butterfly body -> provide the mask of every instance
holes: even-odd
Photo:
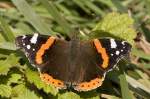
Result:
[[[68,41],[60,39],[55,37],[42,35],[38,34],[33,34],[35,35],[30,35],[20,36],[16,38],[16,43],[18,47],[22,48],[29,60],[31,64],[39,70],[40,74],[42,80],[48,84],[52,84],[56,87],[60,89],[65,89],[70,86],[74,88],[75,90],[80,91],[86,91],[94,89],[95,89],[103,84],[102,83],[105,77],[105,73],[113,68],[122,57],[128,55],[130,51],[131,47],[131,45],[125,41],[116,40],[108,38],[101,39],[97,39],[85,41],[81,41],[78,39],[73,39]]]

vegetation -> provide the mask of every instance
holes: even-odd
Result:
[[[150,31],[150,0],[1,0],[0,3],[0,99],[66,99],[121,99],[149,99],[150,95]],[[131,62],[121,61],[118,65],[119,68],[115,68],[112,72],[107,73],[106,78],[102,86],[93,91],[87,92],[78,92],[63,90],[59,91],[51,85],[47,85],[41,81],[37,70],[30,65],[26,57],[21,53],[16,48],[14,40],[18,35],[31,34],[38,32],[42,34],[49,35],[59,35],[62,37],[67,38],[67,36],[70,36],[74,29],[78,30],[81,39],[88,39],[104,37],[112,37],[118,39],[123,39],[128,41],[133,47],[131,53]]]

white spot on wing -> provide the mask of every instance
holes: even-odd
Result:
[[[123,52],[123,50],[120,51]]]
[[[30,49],[32,47],[29,45],[27,45],[27,49]]]
[[[116,48],[117,46],[117,45],[114,39],[110,39],[111,47],[112,48]]]
[[[113,54],[110,55],[113,56]]]
[[[116,55],[119,55],[121,53],[118,51],[116,51]]]
[[[38,32],[37,34],[36,32],[30,40],[31,43],[36,44],[38,36]]]
[[[22,44],[25,45],[25,43]]]
[[[35,51],[35,49],[32,50]]]

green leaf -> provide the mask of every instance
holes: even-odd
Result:
[[[8,97],[6,98],[10,97],[11,93],[11,87],[6,85],[1,84],[0,87],[0,96],[4,97]]]
[[[122,96],[123,99],[133,99],[129,89],[128,85],[125,74],[123,67],[123,66],[124,65],[120,66],[120,73],[121,73],[119,77],[120,81],[121,90]]]
[[[143,83],[141,83],[133,78],[127,75],[126,76],[127,80],[130,85],[131,87],[132,85],[132,89],[134,89],[136,93],[137,93],[141,95],[146,97],[150,97],[150,92],[149,88],[143,85]]]
[[[132,54],[141,58],[145,59],[150,60],[150,55],[145,53],[142,51],[134,48],[133,50],[132,48]]]
[[[7,74],[11,67],[12,66],[5,61],[0,61],[0,75],[7,75]]]
[[[93,91],[84,92],[80,94],[81,99],[100,99],[100,93],[97,93],[96,90],[91,90]]]
[[[117,9],[115,5],[114,5],[112,0],[97,0],[97,1],[106,5],[110,7],[110,9],[114,10],[112,11],[117,11]]]
[[[13,53],[9,55],[6,60],[10,65],[15,66],[17,65],[20,58],[21,57],[18,57],[14,54]]]
[[[11,68],[18,64],[18,60],[20,59],[13,54],[12,54],[8,56],[6,60],[0,60],[0,75],[6,75],[10,69]]]
[[[142,63],[142,66],[147,69],[150,69],[150,64]]]
[[[105,16],[103,15],[106,14],[102,11],[104,10],[102,10],[98,7],[91,1],[89,0],[85,0],[83,1],[81,0],[83,3],[84,4],[94,12],[99,15]]]
[[[14,41],[14,37],[15,39],[14,35],[11,30],[9,26],[1,15],[0,16],[0,21],[1,25],[0,25],[3,31],[4,32],[1,32],[6,41]]]
[[[6,41],[3,35],[2,34],[2,30],[0,33],[0,42],[2,42]]]
[[[56,4],[52,2],[47,0],[39,0],[49,12],[55,20],[63,29],[67,34],[71,33],[72,30],[69,24],[64,18],[65,17],[62,17],[60,13],[57,9],[55,5]]]
[[[34,32],[31,28],[31,27],[26,24],[22,22],[20,22],[16,24],[16,26],[17,28],[22,30],[23,32],[20,33],[22,34],[30,34]]]
[[[14,97],[11,99],[41,99],[41,98],[37,96],[34,92],[21,85],[20,86],[16,86],[18,87],[14,90],[18,90],[15,92],[17,92],[21,93],[18,91],[23,91],[22,92],[21,95],[20,93],[18,97]]]
[[[125,7],[124,6],[121,1],[115,0],[111,2],[114,4],[112,5],[116,6],[117,10],[121,12],[127,12],[127,8]]]
[[[78,94],[70,91],[69,92],[61,93],[58,94],[58,99],[100,99],[99,94],[93,91],[82,93]]]
[[[12,97],[17,97],[22,94],[24,94],[24,91],[26,88],[24,84],[19,84],[21,85],[16,85],[16,86],[12,88]]]
[[[8,42],[2,42],[1,41],[0,46],[1,49],[12,50],[16,50],[16,48],[15,44]]]
[[[90,11],[81,0],[73,0],[74,4],[75,3],[83,10],[87,13],[90,14],[91,12]]]
[[[71,92],[65,92],[67,93],[59,94],[58,95],[58,99],[80,99],[80,96],[75,93]]]
[[[14,4],[25,17],[27,21],[35,27],[37,31],[41,33],[42,34],[49,34],[49,33],[53,34],[53,31],[51,30],[49,25],[44,22],[43,21],[35,12],[28,3],[24,0],[18,0],[20,1],[16,0],[12,0],[12,1]]]
[[[99,22],[93,30],[93,34],[90,35],[98,35],[100,37],[114,37],[126,40],[130,43],[133,44],[134,40],[133,42],[134,37],[135,39],[136,33],[132,26],[134,21],[133,20],[132,18],[127,15],[129,14],[127,14],[111,13],[107,15],[106,15],[103,20]]]
[[[38,89],[42,89],[45,91],[43,92],[50,93],[53,95],[55,95],[59,92],[58,91],[54,86],[45,84],[40,78],[40,76],[38,72],[36,71],[32,71],[32,70],[28,68],[26,71],[26,75],[27,79],[30,83],[33,83]]]
[[[145,74],[147,73],[143,73],[143,72],[139,70],[134,70],[143,78],[140,80],[144,86],[150,89],[150,83],[148,75]]]
[[[18,82],[21,78],[22,76],[19,74],[17,74],[13,73],[9,79],[8,81],[8,85],[12,84],[13,83],[18,83]]]

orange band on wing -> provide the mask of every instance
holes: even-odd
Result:
[[[42,57],[44,54],[45,50],[46,50],[51,47],[55,40],[55,37],[49,37],[45,44],[42,44],[41,48],[39,49],[36,55],[36,59],[35,57],[36,61],[37,62],[35,63],[40,64],[43,62]]]
[[[98,39],[94,39],[94,44],[97,50],[97,52],[101,54],[103,61],[102,65],[100,66],[105,69],[106,68],[108,67],[109,59],[109,58],[106,52],[106,49],[102,47],[102,46],[99,40]]]
[[[43,81],[47,84],[51,84],[55,86],[56,88],[61,89],[59,88],[64,89],[65,87],[65,86],[63,82],[61,80],[55,79],[53,77],[46,73],[41,73],[40,76],[42,80]]]
[[[105,77],[99,78],[98,77],[88,82],[83,82],[77,85],[74,89],[78,91],[88,91],[94,89],[95,89],[100,86],[102,85],[104,78]]]

